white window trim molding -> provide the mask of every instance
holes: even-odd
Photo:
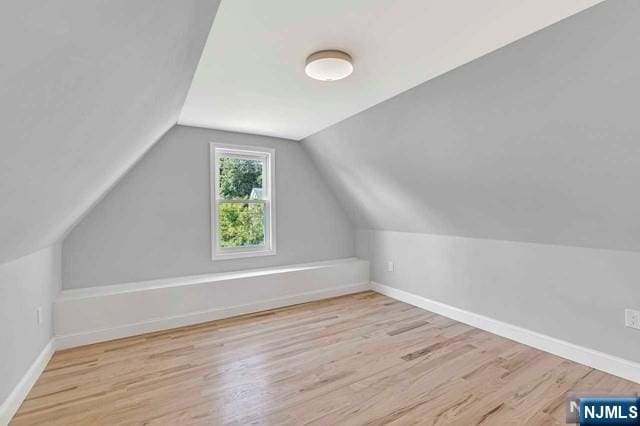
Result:
[[[276,201],[275,178],[275,149],[263,147],[236,145],[210,142],[210,191],[211,213],[211,246],[212,260],[217,261],[252,257],[276,255]],[[263,187],[267,190],[268,196],[265,205],[269,208],[265,209],[266,220],[265,233],[265,245],[222,249],[218,245],[218,199],[217,195],[219,175],[219,169],[216,157],[216,151],[227,151],[234,153],[240,152],[250,156],[259,156],[266,157],[265,165],[263,169]],[[268,181],[265,186],[264,180]]]

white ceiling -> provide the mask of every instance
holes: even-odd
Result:
[[[312,1],[288,0],[222,0],[179,120],[181,124],[299,139],[303,138],[410,88],[598,3],[603,0],[402,0],[334,0]],[[342,49],[354,57],[355,72],[345,80],[329,83],[309,79],[304,73],[304,59],[315,50]]]

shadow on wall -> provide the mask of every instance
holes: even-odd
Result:
[[[402,175],[389,168],[379,167],[369,162],[363,162],[354,167],[353,163],[344,160],[343,154],[345,150],[340,144],[308,143],[305,147],[311,154],[318,166],[334,188],[340,188],[337,195],[353,221],[361,228],[384,228],[389,218],[393,218],[394,223],[398,226],[409,224],[419,229],[438,229],[445,233],[454,232],[455,227],[443,212],[430,205],[428,199],[413,192],[411,186],[402,181]],[[331,163],[331,167],[324,166]]]

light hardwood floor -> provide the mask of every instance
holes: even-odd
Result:
[[[368,292],[198,325],[57,352],[13,420],[13,425],[107,425],[258,424],[289,425],[432,424],[489,425],[564,424],[564,398],[566,391],[639,392],[639,385],[542,352],[372,292]]]

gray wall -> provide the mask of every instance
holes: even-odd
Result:
[[[605,2],[426,83],[305,139],[302,143],[359,228],[356,249],[359,256],[370,259],[372,279],[437,301],[640,362],[640,332],[624,327],[624,308],[640,309],[640,252],[640,199],[640,121],[638,117],[640,79],[640,1],[618,0]],[[386,261],[395,261],[395,273],[386,272]],[[593,248],[625,249],[620,251]]]
[[[371,262],[371,280],[421,296],[573,343],[631,360],[640,362],[640,331],[624,327],[624,308],[640,308],[640,293],[637,286],[640,281],[640,253],[631,252],[504,241],[388,231],[358,231],[360,245],[368,245],[367,259]],[[394,272],[387,272],[387,261],[394,261]]]
[[[52,314],[52,305],[54,297],[60,289],[60,246],[56,245],[39,251],[11,262],[0,265],[0,406],[14,388],[49,341],[53,335]],[[43,308],[43,323],[38,326],[36,310],[39,306]]]
[[[382,103],[304,140],[303,144],[325,176],[358,227],[616,249],[640,250],[640,197],[636,196],[640,179],[640,121],[638,117],[640,90],[640,33],[640,2],[631,0],[607,1]]]
[[[0,16],[0,116],[2,120],[0,133],[0,263],[20,257],[57,242],[89,208],[154,142],[176,122],[220,0],[56,0],[2,1]]]
[[[318,173],[298,142],[280,139],[180,126],[176,126],[140,161],[63,241],[63,284],[65,288],[78,288],[150,279],[308,262],[354,256],[354,233],[350,221]],[[276,149],[277,255],[212,262],[210,244],[209,142],[271,147]]]

